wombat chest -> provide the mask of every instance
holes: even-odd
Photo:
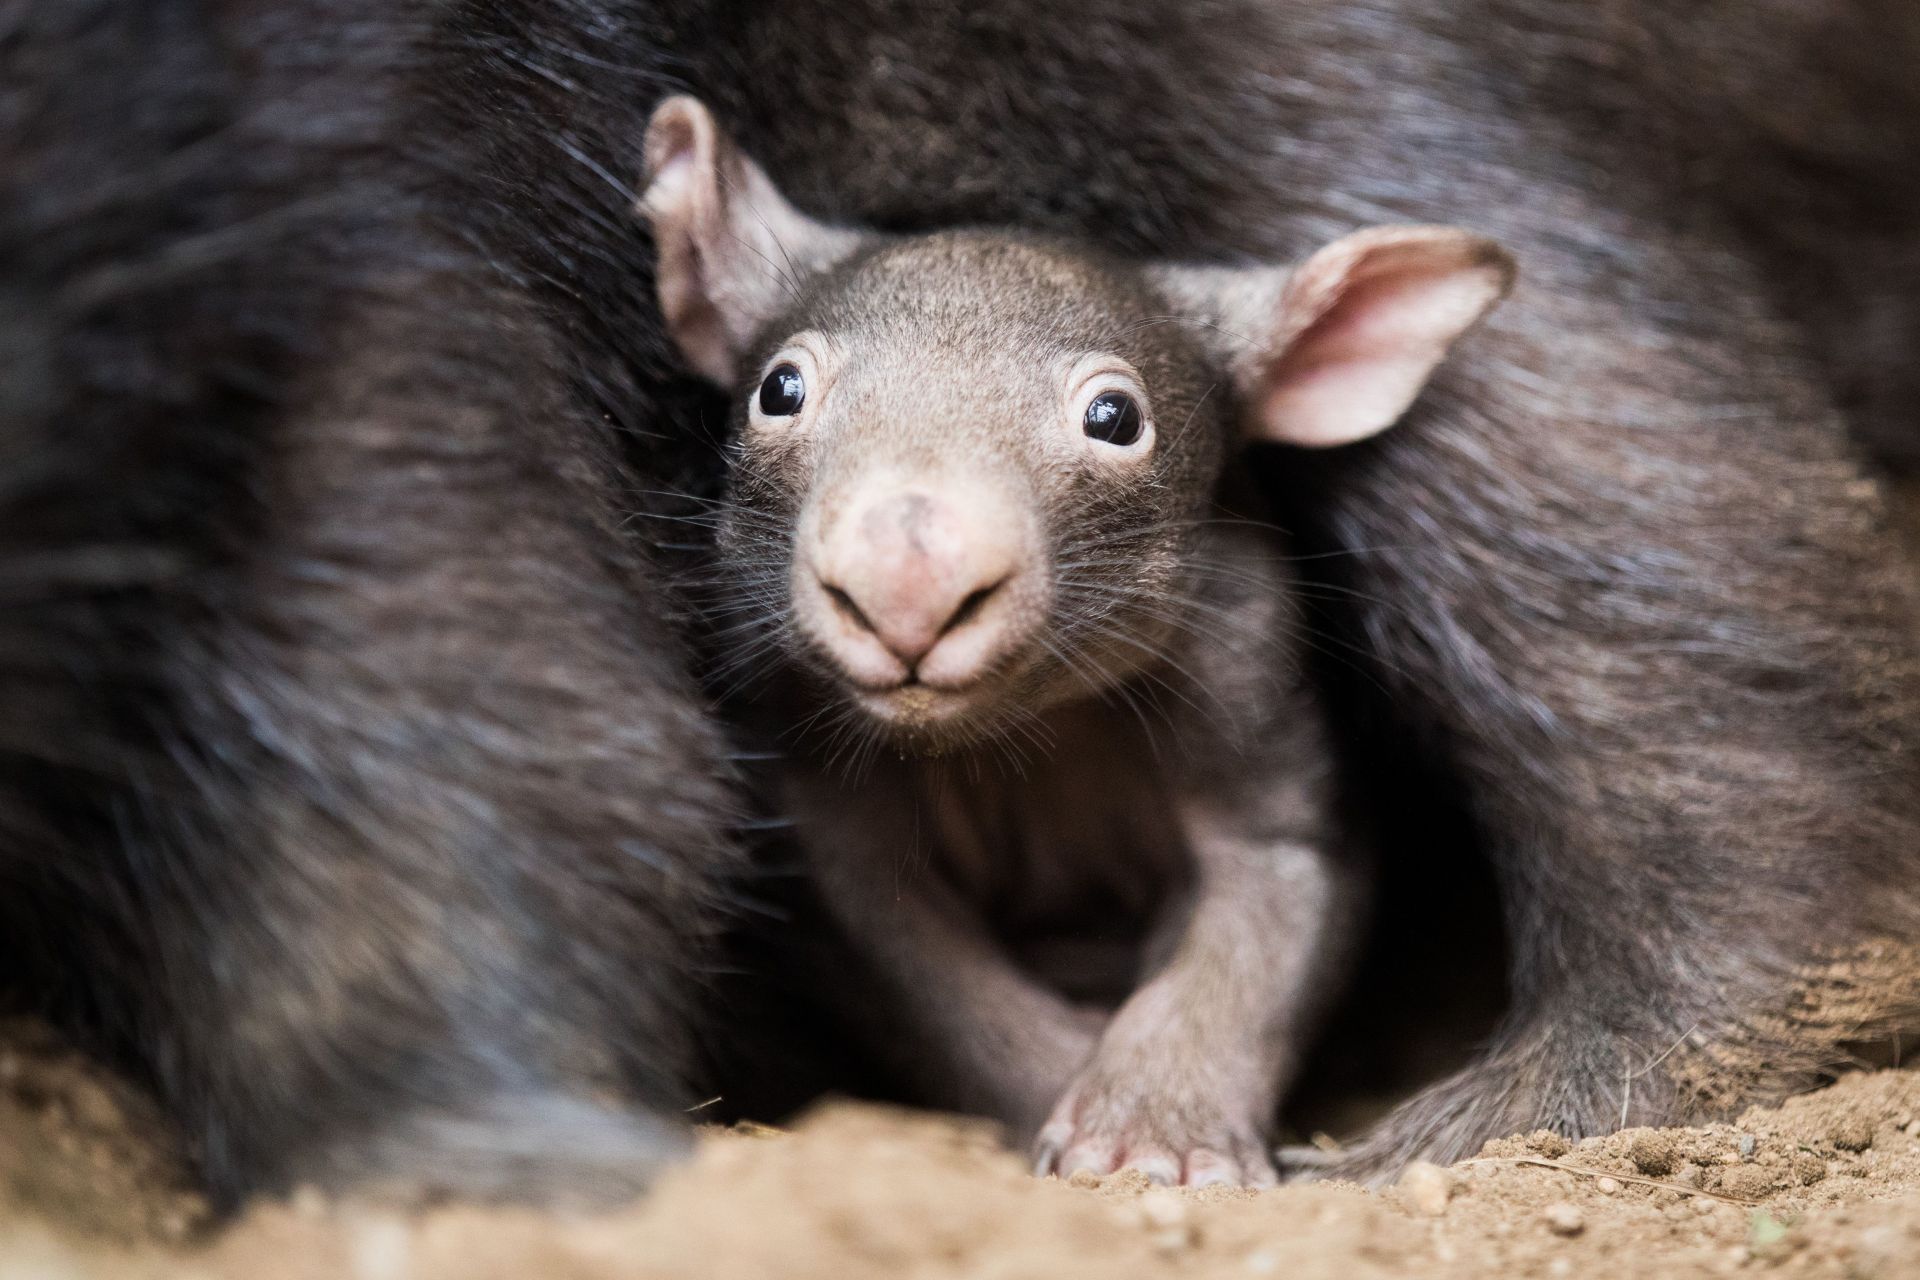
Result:
[[[1110,983],[1123,992],[1130,984],[1149,931],[1183,902],[1191,878],[1190,861],[1174,802],[1150,738],[1128,714],[1099,706],[1066,709],[1049,718],[1050,742],[1045,749],[1028,745],[1023,764],[1005,760],[942,761],[922,765],[915,776],[930,862],[1030,967],[1071,994],[1097,1000]]]

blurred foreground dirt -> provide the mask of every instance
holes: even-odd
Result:
[[[1375,1276],[1660,1277],[1748,1273],[1849,1278],[1920,1276],[1920,1071],[1862,1073],[1773,1111],[1752,1111],[1732,1125],[1669,1131],[1639,1130],[1569,1146],[1551,1135],[1506,1140],[1452,1171],[1421,1167],[1385,1193],[1344,1186],[1298,1186],[1265,1192],[1152,1190],[1132,1179],[1036,1181],[978,1125],[869,1107],[825,1106],[788,1131],[708,1131],[694,1159],[638,1204],[596,1216],[457,1207],[408,1214],[301,1193],[287,1203],[261,1204],[227,1229],[211,1229],[140,1101],[32,1032],[8,1034],[0,1054],[0,1280],[135,1277],[168,1280],[611,1280],[615,1277],[820,1280],[895,1280],[900,1277],[1364,1277]]]

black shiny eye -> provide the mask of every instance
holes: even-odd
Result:
[[[1118,446],[1130,446],[1140,438],[1143,428],[1143,418],[1137,402],[1128,394],[1118,391],[1110,391],[1097,396],[1088,404],[1083,423],[1085,433],[1090,437]]]
[[[781,363],[771,370],[761,385],[758,395],[758,405],[761,412],[768,417],[792,416],[799,411],[805,401],[805,383],[800,371],[793,363]]]

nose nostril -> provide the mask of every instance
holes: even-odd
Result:
[[[961,627],[977,615],[986,602],[1007,580],[1003,578],[970,592],[960,603],[941,628],[941,634],[944,635]]]
[[[872,623],[851,596],[841,588],[823,581],[820,585],[831,603],[847,620],[861,629],[870,632],[876,631]]]
[[[877,640],[905,669],[905,683],[913,683],[917,664],[947,635],[973,621],[1010,578],[1010,574],[969,592],[940,620],[944,593],[938,580],[914,580],[903,575],[881,581],[867,600],[876,610],[870,615],[853,592],[818,574],[813,578],[818,591],[845,628]],[[851,651],[857,658],[865,644],[863,640]]]

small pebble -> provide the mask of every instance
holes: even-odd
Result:
[[[157,1224],[159,1231],[165,1239],[176,1244],[185,1241],[194,1229],[198,1216],[191,1207],[177,1206],[167,1210],[159,1219]]]
[[[1437,1217],[1444,1215],[1454,1190],[1453,1177],[1444,1169],[1426,1161],[1415,1161],[1407,1166],[1398,1180],[1397,1188],[1410,1207],[1424,1216]]]
[[[1187,1203],[1176,1193],[1162,1188],[1142,1194],[1138,1202],[1139,1211],[1145,1224],[1152,1228],[1162,1230],[1184,1227],[1190,1218]]]
[[[1548,1206],[1543,1212],[1543,1217],[1548,1227],[1554,1234],[1565,1237],[1572,1237],[1581,1233],[1585,1225],[1584,1216],[1578,1208],[1570,1203],[1562,1202]]]
[[[1617,1194],[1621,1187],[1621,1183],[1612,1177],[1603,1176],[1596,1180],[1596,1190],[1601,1194],[1611,1196]]]
[[[317,1187],[311,1184],[301,1184],[292,1192],[288,1202],[291,1209],[297,1216],[311,1220],[317,1220],[328,1216],[329,1204],[324,1193]]]
[[[352,1280],[401,1280],[411,1271],[412,1231],[408,1223],[398,1217],[382,1214],[363,1218],[351,1224],[348,1240]]]
[[[1753,1158],[1757,1146],[1757,1138],[1751,1134],[1742,1134],[1738,1141],[1737,1148],[1739,1156],[1744,1160]]]
[[[1170,1256],[1179,1254],[1187,1250],[1193,1244],[1193,1234],[1190,1228],[1185,1226],[1171,1228],[1154,1233],[1150,1238],[1153,1246],[1161,1254]]]

